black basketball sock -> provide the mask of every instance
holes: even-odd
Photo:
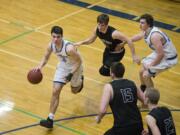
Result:
[[[140,87],[143,92],[146,90],[146,85],[142,84],[141,83]]]

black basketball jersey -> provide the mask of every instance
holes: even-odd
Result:
[[[109,103],[113,114],[114,120],[114,127],[118,127],[121,128],[136,124],[142,125],[142,118],[139,110],[137,106],[137,90],[136,86],[133,81],[132,81],[125,79],[121,79],[119,80],[115,80],[110,83],[112,86],[114,95],[113,98]]]
[[[112,38],[112,34],[116,29],[110,26],[108,26],[106,33],[99,32],[98,27],[96,30],[96,34],[106,46],[108,49],[109,47],[109,50],[113,52],[118,44],[122,43],[122,41],[118,39],[114,39]]]
[[[156,119],[156,123],[162,135],[176,135],[176,132],[173,120],[171,113],[169,109],[165,107],[158,107],[153,109],[152,109],[150,113],[149,111],[149,115],[150,115]],[[148,126],[149,131],[149,135],[152,135],[152,133],[149,127]]]

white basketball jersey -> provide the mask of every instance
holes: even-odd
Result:
[[[155,32],[157,32],[164,38],[165,42],[163,45],[163,49],[165,56],[166,59],[171,58],[177,55],[177,52],[173,44],[167,35],[160,30],[156,27],[153,27],[150,32],[149,35],[144,38],[146,43],[148,44],[151,49],[155,51],[154,45],[151,43],[151,35]]]
[[[63,64],[67,65],[65,64],[72,65],[76,62],[72,60],[68,55],[66,51],[67,46],[71,44],[72,46],[72,43],[66,40],[62,40],[62,48],[58,49],[57,48],[55,44],[53,43],[51,43],[51,47],[52,51],[56,54],[59,59],[60,59],[61,63],[65,63]]]

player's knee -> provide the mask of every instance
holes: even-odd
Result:
[[[53,90],[52,94],[54,97],[58,97],[64,85],[65,84],[55,83],[53,85]]]
[[[60,93],[61,90],[59,89],[55,89],[54,87],[52,95],[54,96],[52,97],[58,97]]]
[[[107,67],[103,66],[99,69],[99,73],[104,76],[110,76],[110,69]]]

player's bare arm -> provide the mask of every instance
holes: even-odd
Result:
[[[142,93],[142,89],[141,91],[140,88],[136,86],[137,88],[137,96],[140,101],[144,104],[145,104],[144,100],[145,102],[145,96],[143,92]]]
[[[158,33],[153,33],[151,37],[151,42],[154,46],[157,53],[157,56],[151,64],[150,62],[150,66],[153,66],[159,64],[164,56],[163,45],[162,41],[163,37]]]
[[[153,135],[161,135],[160,131],[156,124],[156,121],[152,116],[148,115],[146,117],[146,121],[151,130]]]
[[[125,42],[127,42],[128,45],[131,51],[132,57],[133,57],[133,61],[137,63],[138,64],[140,64],[140,60],[138,56],[136,55],[134,46],[132,41],[126,36],[122,33],[116,30],[117,31],[114,31],[112,35],[113,39],[117,39],[121,40]]]
[[[70,60],[71,58],[74,62],[74,65],[72,71],[71,72],[72,74],[75,73],[82,63],[82,62],[81,58],[76,49],[73,45],[68,45],[67,48],[67,53],[70,57]]]
[[[96,33],[96,29],[95,29],[90,37],[82,41],[81,41],[74,43],[75,46],[86,45],[93,43],[96,39],[97,37]]]
[[[140,40],[143,39],[144,35],[144,32],[142,32],[138,34],[133,36],[131,39],[132,42],[135,42]]]
[[[113,94],[112,90],[113,92],[112,87],[110,84],[107,84],[104,86],[103,93],[101,100],[99,112],[98,116],[96,118],[96,122],[99,123],[101,122],[101,120],[104,116],[107,110],[108,104],[109,106],[109,101],[110,101],[113,95]]]
[[[47,48],[45,53],[40,63],[34,70],[42,70],[42,69],[47,63],[52,52],[50,44]]]

